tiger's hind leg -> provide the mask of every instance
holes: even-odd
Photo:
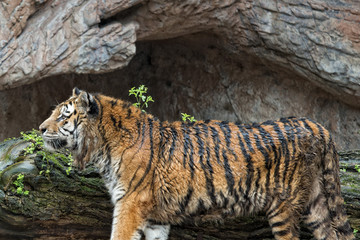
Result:
[[[354,239],[350,226],[346,219],[340,219],[342,223],[341,227],[337,228],[336,227],[337,224],[333,221],[338,217],[334,216],[332,220],[331,215],[328,206],[326,198],[323,194],[319,194],[319,195],[312,203],[309,207],[308,211],[306,213],[305,217],[304,222],[307,226],[313,233],[314,237],[319,240],[325,239],[328,240],[338,240],[336,239],[345,240],[349,240]]]
[[[331,225],[331,220],[329,211],[327,205],[325,196],[321,193],[313,202],[309,207],[308,211],[306,212],[304,222],[308,228],[312,231],[315,238],[319,240],[322,239],[333,240],[338,239],[336,233]]]
[[[167,240],[170,230],[170,225],[163,225],[148,223],[144,230],[145,239],[148,240]]]
[[[319,180],[314,182],[313,186],[311,187],[312,191],[310,195],[309,202],[305,213],[304,214],[304,222],[308,228],[312,231],[315,238],[319,240],[325,239],[328,240],[349,240],[354,239],[354,237],[345,212],[343,199],[340,194],[341,193],[335,192],[331,194],[326,194],[325,189],[336,190],[337,188],[332,185],[330,181],[327,181],[328,187],[324,186],[324,181]],[[338,187],[338,192],[340,190]]]
[[[286,201],[279,200],[274,202],[272,206],[267,213],[268,220],[274,236],[276,240],[299,240],[299,229],[300,215],[295,206]]]

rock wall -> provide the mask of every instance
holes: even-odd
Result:
[[[0,90],[31,83],[45,77],[69,73],[102,73],[125,67],[136,53],[135,45],[138,41],[167,39],[202,32],[210,32],[217,35],[222,42],[221,48],[241,57],[243,50],[254,56],[276,62],[287,69],[308,79],[324,89],[339,97],[345,102],[356,107],[360,104],[360,57],[360,43],[359,39],[360,27],[360,4],[358,0],[307,0],[217,0],[211,1],[197,0],[169,1],[147,0],[87,0],[2,0],[0,7]]]
[[[139,42],[137,45],[137,53],[126,68],[103,74],[94,74],[80,75],[72,74],[53,76],[31,84],[7,90],[0,91],[0,140],[9,137],[18,136],[20,131],[36,128],[50,113],[53,106],[69,97],[74,86],[94,92],[101,92],[108,95],[119,97],[133,101],[128,95],[128,91],[131,87],[146,84],[155,101],[148,110],[162,120],[179,120],[181,111],[193,115],[198,119],[216,119],[245,122],[256,122],[288,116],[306,116],[320,122],[332,132],[340,149],[353,149],[358,148],[360,142],[359,133],[360,128],[359,109],[344,103],[332,95],[303,77],[267,59],[260,58],[243,51],[234,52],[224,50],[222,40],[210,33],[202,33],[189,35],[169,40]]]

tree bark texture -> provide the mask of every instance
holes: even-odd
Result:
[[[52,160],[44,159],[38,154],[24,156],[23,152],[29,143],[21,139],[13,139],[0,144],[0,239],[51,239],[55,240],[70,239],[109,239],[112,216],[112,207],[109,197],[101,179],[96,170],[91,165],[83,171],[72,171],[67,176],[65,163],[60,159]],[[203,223],[196,225],[190,222],[177,226],[173,226],[170,235],[170,240],[183,240],[202,239],[210,240],[231,239],[244,240],[251,239],[256,240],[274,239],[265,216],[256,216],[254,217],[243,217],[225,221],[220,223]],[[360,230],[360,174],[359,170],[360,164],[360,151],[342,152],[341,169],[342,192],[352,227]],[[29,191],[29,195],[24,195],[15,193],[14,181],[20,172],[24,175],[24,189]],[[301,239],[312,239],[311,235],[304,227],[301,232]],[[40,170],[45,167],[51,171],[45,174],[40,174]]]
[[[30,83],[47,76],[68,73],[95,73],[106,72],[125,67],[136,53],[136,42],[172,38],[199,32],[207,32],[214,33],[222,44],[224,50],[234,54],[240,54],[244,50],[251,54],[258,56],[264,61],[274,62],[308,79],[337,96],[343,101],[357,107],[360,102],[360,38],[360,2],[356,0],[334,0],[330,1],[320,0],[218,0],[214,1],[198,0],[170,1],[146,0],[88,0],[4,0],[0,4],[0,89],[4,89]]]

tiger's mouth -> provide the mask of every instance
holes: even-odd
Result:
[[[51,137],[51,138],[44,136],[43,135],[44,143],[45,148],[51,151],[52,150],[57,150],[64,149],[67,145],[68,143],[66,139],[56,138]]]

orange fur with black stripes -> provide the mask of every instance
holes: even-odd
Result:
[[[114,207],[112,239],[130,240],[140,239],[143,231],[147,239],[167,239],[169,228],[158,224],[177,224],[188,218],[196,216],[201,220],[229,217],[265,212],[276,239],[299,239],[299,223],[302,219],[313,232],[316,239],[354,239],[346,216],[340,191],[338,156],[332,139],[328,131],[318,123],[306,118],[289,118],[249,125],[220,121],[201,121],[191,124],[180,122],[162,122],[127,102],[102,95],[93,95],[86,92],[74,89],[72,98],[58,105],[49,118],[40,127],[47,148],[55,150],[65,148],[71,151],[79,164],[83,165],[91,161],[97,164],[112,197]]]

